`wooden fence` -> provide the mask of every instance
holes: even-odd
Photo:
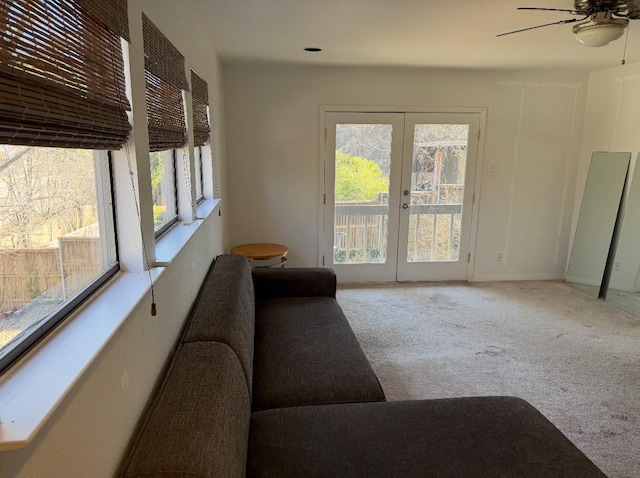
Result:
[[[94,277],[102,271],[102,253],[100,239],[93,237],[65,237],[58,240],[58,247],[26,249],[0,249],[0,311],[19,309],[26,305],[39,296],[44,295],[53,300],[62,301],[82,288]]]

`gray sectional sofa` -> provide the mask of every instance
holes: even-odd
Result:
[[[510,397],[479,397],[397,402],[385,402],[384,393],[335,298],[336,278],[331,270],[315,268],[295,269],[252,269],[242,256],[224,255],[217,258],[204,283],[173,360],[140,425],[122,468],[121,477],[169,478],[356,477],[386,478],[419,477],[601,477],[606,476],[537,410],[521,399]]]

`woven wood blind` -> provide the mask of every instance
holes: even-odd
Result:
[[[90,1],[70,0],[3,0],[0,4],[0,119],[0,143],[9,144],[96,149],[119,149],[126,140],[131,129],[126,113],[130,108],[126,95],[121,43],[121,34],[128,38],[127,0]],[[100,3],[100,9],[86,9],[83,4]]]
[[[186,128],[182,90],[189,90],[185,73],[185,61],[182,55],[148,18],[143,13],[143,38],[145,62],[146,95],[150,151],[160,151],[182,147],[186,142]]]
[[[127,0],[76,0],[76,2],[84,8],[86,12],[90,13],[94,17],[98,19],[112,31],[128,41],[130,41],[129,32]]]
[[[206,144],[209,139],[210,133],[210,129],[207,109],[209,105],[208,96],[208,88],[207,83],[192,70],[191,71],[192,102],[193,118],[194,142],[194,146],[202,146]]]

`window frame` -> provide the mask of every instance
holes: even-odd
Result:
[[[165,181],[168,177],[172,177],[172,184],[163,186],[172,191],[172,198],[167,198],[173,203],[175,214],[165,223],[156,229],[154,223],[154,231],[155,239],[157,240],[175,225],[179,220],[178,197],[178,183],[176,162],[177,164],[177,153],[176,149],[169,149],[171,150],[158,151],[164,155],[170,153],[172,158],[171,163],[171,176],[167,175],[167,171],[165,171]],[[156,204],[152,204],[152,206]]]
[[[102,172],[95,171],[101,180],[101,184],[96,183],[96,196],[98,204],[109,204],[109,218],[100,217],[99,221],[107,220],[110,225],[101,240],[113,238],[112,250],[114,263],[106,268],[90,282],[72,296],[60,304],[57,308],[45,315],[37,322],[19,333],[17,337],[24,335],[15,345],[7,344],[8,349],[0,348],[0,375],[4,372],[62,323],[77,309],[93,296],[118,273],[120,269],[118,239],[117,235],[114,182],[111,151],[92,150],[96,153],[103,153],[107,157],[99,159],[106,162],[107,175],[105,178]],[[98,194],[102,192],[102,200],[98,199]]]
[[[203,161],[203,146],[196,146],[194,153],[194,159],[195,163],[194,166],[196,185],[196,204],[200,204],[205,199],[204,190],[204,184]]]

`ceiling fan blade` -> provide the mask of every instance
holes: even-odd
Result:
[[[585,19],[578,19],[572,18],[574,19],[568,19],[555,22],[548,23],[535,26],[517,30],[504,33],[502,33],[495,36],[499,37],[522,32],[549,26],[578,22]]]
[[[625,18],[627,18],[631,20],[640,19],[640,8],[638,9],[637,9],[629,11]]]
[[[575,10],[563,9],[552,8],[532,7],[518,7],[517,10],[534,10],[549,11],[553,11],[566,12],[572,14],[576,14],[580,13]]]

